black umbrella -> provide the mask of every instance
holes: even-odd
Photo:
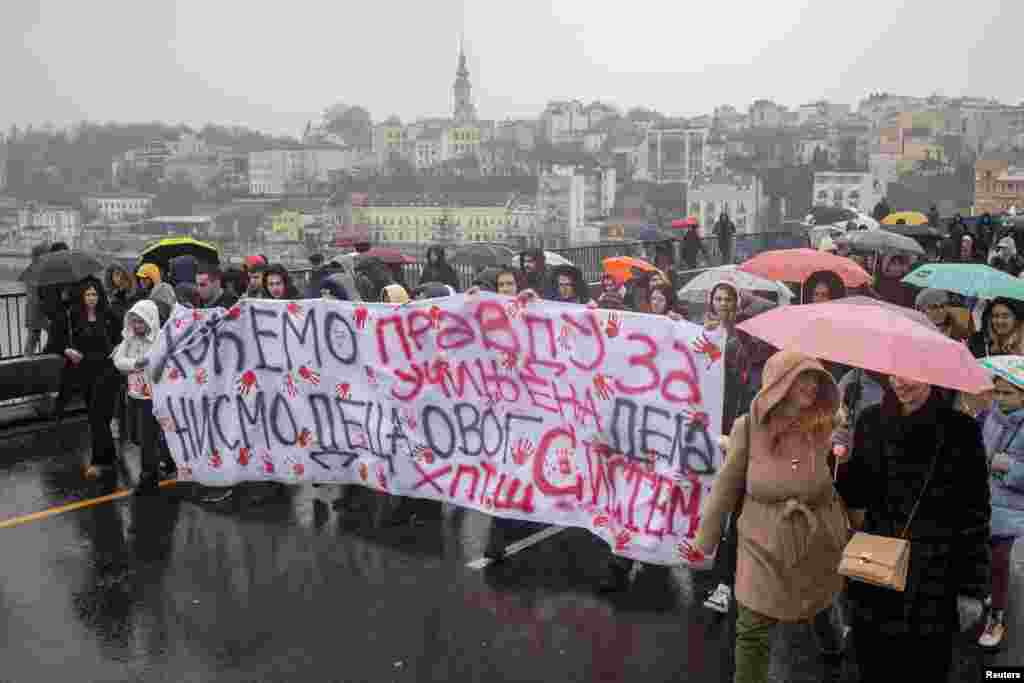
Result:
[[[512,265],[515,258],[515,253],[505,245],[486,243],[469,243],[457,248],[453,257],[453,262],[477,268],[481,268]]]
[[[39,287],[50,285],[68,284],[77,282],[89,276],[102,272],[106,266],[96,256],[80,251],[63,250],[46,254],[33,263],[19,276],[19,280],[27,284]]]
[[[165,270],[172,259],[180,256],[191,255],[201,262],[215,265],[219,265],[219,251],[216,246],[190,237],[174,237],[162,239],[147,246],[140,255],[139,263],[153,263]]]
[[[938,229],[925,224],[926,225],[893,224],[895,225],[886,225],[884,230],[918,240],[931,240],[936,241],[944,239],[946,235]]]

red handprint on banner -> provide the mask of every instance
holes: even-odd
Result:
[[[430,319],[434,330],[439,330],[441,326],[442,309],[438,306],[434,304],[429,310]]]
[[[592,520],[592,526],[595,528],[604,528],[609,526],[610,520],[608,516],[604,514],[599,514],[594,516]]]
[[[275,465],[268,452],[261,455],[262,463],[262,469],[265,474],[274,474],[276,470]]]
[[[344,401],[349,399],[351,395],[351,385],[348,383],[340,383],[336,385],[336,394],[338,398]]]
[[[567,352],[571,352],[574,344],[572,343],[574,334],[573,329],[568,325],[562,325],[559,332],[558,340],[558,344],[561,349]]]
[[[518,465],[525,465],[532,457],[534,453],[534,445],[530,440],[523,438],[517,441],[513,448],[513,461]]]
[[[415,431],[418,426],[418,421],[415,412],[405,407],[402,412],[402,423],[411,431]]]
[[[192,315],[192,320],[198,322],[204,320],[206,316],[205,312],[199,309],[194,309]]]
[[[256,373],[252,370],[246,370],[239,378],[236,383],[238,394],[244,396],[248,396],[253,389],[258,389],[258,383]]]
[[[182,378],[182,373],[177,367],[169,368],[166,374],[168,381],[172,382],[176,382]]]
[[[298,395],[298,390],[293,376],[291,373],[287,373],[284,378],[284,387],[287,394],[290,398],[294,398]]]
[[[616,552],[624,550],[628,546],[632,539],[632,535],[628,530],[622,529],[615,537],[615,548]]]
[[[617,337],[620,331],[621,321],[619,314],[615,313],[610,313],[605,324],[605,333],[608,338],[613,338]]]
[[[364,306],[360,306],[355,309],[354,316],[357,329],[362,330],[365,328],[369,313],[367,308]]]
[[[368,384],[372,387],[377,387],[377,379],[375,370],[369,366],[365,366],[365,371],[367,379]]]
[[[704,411],[687,409],[683,408],[679,414],[689,423],[694,424],[706,428],[710,426],[710,417],[708,413]]]
[[[435,458],[433,450],[424,444],[419,444],[414,447],[413,453],[414,459],[428,465],[433,464]]]
[[[311,432],[308,428],[303,428],[298,434],[296,444],[302,448],[308,448],[314,444],[315,440]]]
[[[714,363],[721,359],[722,355],[722,351],[715,343],[708,339],[706,333],[702,333],[700,337],[693,343],[693,350],[695,354],[707,356],[708,362],[707,368],[710,369]]]
[[[506,304],[505,308],[506,314],[510,320],[518,320],[521,314],[521,308],[517,300],[513,300]]]
[[[240,317],[241,313],[241,307],[236,304],[227,310],[225,317],[228,320],[236,320]]]
[[[611,382],[610,378],[602,373],[598,373],[594,378],[593,383],[600,399],[606,401],[610,399],[615,394],[615,390]]]
[[[562,475],[567,476],[572,474],[574,467],[573,468],[572,452],[566,448],[560,448],[556,450],[556,455],[559,471]]]
[[[208,461],[210,467],[214,469],[218,469],[222,466],[223,462],[222,457],[217,449],[213,449],[209,457]]]
[[[195,375],[195,382],[199,385],[203,385],[207,383],[208,376],[206,369],[202,368],[197,368]]]
[[[707,557],[705,553],[688,541],[684,540],[676,548],[679,558],[685,562],[691,565],[701,566],[707,563]]]
[[[307,366],[303,365],[298,368],[297,373],[299,379],[307,383],[315,386],[320,384],[320,373],[317,371]]]
[[[304,313],[302,305],[296,302],[289,302],[286,307],[288,314],[293,318],[297,319],[301,319],[304,315]]]
[[[251,450],[247,447],[241,447],[238,452],[236,460],[238,464],[243,467],[246,467],[249,463],[251,459]]]
[[[388,491],[389,489],[388,482],[386,474],[382,465],[379,465],[376,472],[377,476],[377,483],[381,490]]]
[[[518,355],[514,352],[503,352],[501,364],[503,369],[510,371],[514,371],[518,365]]]

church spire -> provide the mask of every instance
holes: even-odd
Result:
[[[471,94],[472,87],[469,78],[469,73],[464,48],[463,39],[460,35],[459,55],[455,81],[453,87],[453,118],[460,123],[473,121],[476,117],[475,107],[472,103]]]

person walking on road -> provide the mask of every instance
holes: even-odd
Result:
[[[848,537],[842,504],[834,493],[833,478],[828,459],[839,397],[835,382],[818,361],[791,350],[775,353],[765,365],[763,386],[747,415],[737,420],[728,441],[727,457],[715,480],[694,543],[695,554],[704,557],[716,551],[727,515],[743,503],[737,523],[739,538],[736,584],[738,610],[735,650],[735,683],[762,683],[767,681],[772,634],[781,622],[814,622],[831,680],[838,680],[841,655],[837,636],[830,620],[831,605],[844,584],[837,570]]]
[[[718,240],[721,264],[731,264],[733,261],[733,255],[732,251],[733,243],[733,239],[736,232],[736,226],[724,210],[715,225],[714,232]]]

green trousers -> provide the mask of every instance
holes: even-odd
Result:
[[[735,666],[734,683],[765,683],[768,679],[772,639],[775,628],[779,622],[775,619],[753,611],[741,604],[737,604],[738,612],[736,625]],[[813,620],[813,630],[820,651],[826,655],[838,653],[838,644],[829,618],[830,610],[825,608]]]

